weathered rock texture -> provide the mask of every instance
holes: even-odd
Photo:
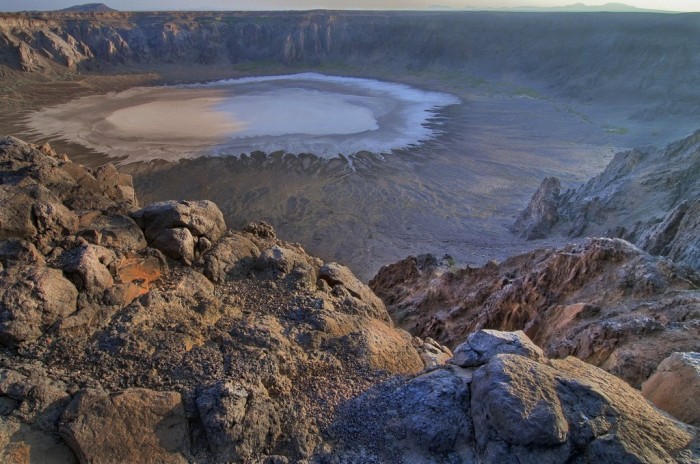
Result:
[[[451,270],[432,264],[419,266],[419,259],[411,257],[382,269],[369,285],[383,299],[397,324],[415,335],[432,338],[452,348],[479,329],[523,330],[551,357],[575,356],[615,374],[637,387],[652,374],[662,360],[675,351],[697,351],[700,344],[700,275],[689,267],[676,264],[666,258],[652,256],[624,240],[601,238],[557,250],[545,249],[513,257],[500,264],[493,262],[482,267]]]
[[[522,336],[491,331],[487,333],[477,332],[470,337],[470,345],[480,339],[489,345],[481,357],[467,368],[451,364],[410,378],[391,381],[370,390],[345,405],[331,430],[336,440],[334,448],[326,452],[330,462],[396,463],[413,462],[436,463],[507,463],[540,462],[565,463],[634,462],[655,463],[692,462],[700,456],[693,446],[697,430],[670,418],[648,404],[639,392],[612,375],[572,357],[561,360],[548,360],[539,353],[526,350],[516,354],[515,345],[526,346],[532,343]]]
[[[658,407],[668,412],[678,419],[700,427],[700,353],[695,352],[685,353],[676,352],[661,362],[656,371],[642,386],[642,393],[647,399]]]
[[[280,241],[269,224],[253,224],[238,232],[227,230],[219,208],[209,201],[177,201],[157,203],[138,210],[129,179],[109,166],[90,171],[51,151],[10,138],[0,138],[0,186],[13,210],[0,218],[0,366],[0,455],[13,462],[50,452],[84,462],[257,462],[278,454],[292,460],[309,458],[325,439],[322,430],[332,422],[338,405],[394,374],[412,374],[446,361],[448,351],[435,342],[419,340],[394,327],[383,303],[345,267],[309,256],[300,245]]]
[[[685,262],[696,269],[700,269],[700,177],[700,130],[694,134],[663,149],[639,149],[618,153],[603,172],[576,190],[568,191],[557,199],[552,178],[546,179],[527,208],[512,227],[513,231],[529,238],[542,238],[548,235],[553,227],[555,232],[567,234],[572,237],[585,236],[606,236],[626,239],[651,254],[665,256],[677,262]]]
[[[518,217],[511,230],[515,233],[529,240],[547,237],[550,232],[552,227],[559,221],[558,210],[561,185],[559,179],[552,177],[544,179],[525,210]]]

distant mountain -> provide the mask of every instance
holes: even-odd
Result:
[[[630,13],[634,12],[655,13],[674,13],[666,10],[660,10],[644,9],[621,3],[608,3],[601,5],[587,5],[579,2],[574,4],[557,7],[543,7],[529,6],[506,8],[482,8],[466,6],[466,10],[510,11],[531,12],[621,12]]]
[[[113,9],[109,7],[103,3],[87,3],[89,4],[84,4],[72,6],[59,11],[70,12],[113,12],[118,10]]]

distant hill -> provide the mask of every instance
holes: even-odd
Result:
[[[466,10],[510,11],[531,12],[620,12],[631,13],[635,12],[654,13],[672,13],[671,11],[661,10],[644,9],[621,3],[608,3],[601,5],[588,5],[579,2],[574,4],[556,7],[544,7],[528,6],[508,8],[488,8],[466,7]]]
[[[59,11],[70,12],[111,12],[118,11],[109,7],[103,3],[87,3],[89,4],[84,4],[72,6]]]

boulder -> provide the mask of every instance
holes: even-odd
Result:
[[[32,238],[41,234],[41,240],[52,240],[77,231],[79,223],[77,216],[67,208],[46,188],[31,181],[20,181],[19,185],[0,184],[0,202],[4,206],[0,210],[0,238],[16,237],[21,238]]]
[[[236,233],[225,237],[220,240],[203,256],[203,268],[205,276],[215,283],[223,283],[229,276],[238,275],[243,275],[253,268],[256,258],[260,255],[260,251],[256,245],[244,235]]]
[[[227,231],[223,215],[219,208],[211,201],[204,200],[202,201],[167,201],[154,203],[132,213],[132,217],[144,231],[147,240],[152,243],[165,229],[187,228],[195,238],[204,237],[215,243]]]
[[[102,215],[100,214],[89,223],[83,230],[86,231],[97,231],[99,238],[95,244],[118,249],[124,251],[139,251],[145,249],[147,245],[143,232],[133,219],[127,216],[118,214],[110,215]]]
[[[181,228],[163,229],[151,243],[151,246],[163,252],[166,256],[183,261],[186,264],[191,264],[194,258],[195,252],[195,240],[189,229],[183,227]]]
[[[642,384],[642,394],[651,402],[680,420],[696,426],[700,426],[700,353],[694,352],[679,353],[675,352],[661,362],[652,376]]]
[[[537,347],[522,331],[506,332],[491,330],[481,330],[470,335],[466,341],[458,346],[449,362],[462,367],[476,367],[484,364],[497,354],[515,354],[529,358],[537,362],[547,362],[547,358],[541,348]]]
[[[111,394],[99,390],[89,389],[79,392],[64,412],[61,422],[60,431],[61,436],[82,462],[131,462],[154,463],[188,463],[190,441],[188,424],[184,411],[180,394],[175,392],[159,392],[138,388],[132,388],[119,393]]]
[[[16,238],[11,238],[4,240],[0,240],[0,263],[5,267],[17,266],[24,264],[31,264],[41,266],[45,265],[45,259],[33,244],[28,241]]]
[[[280,419],[273,403],[262,388],[245,387],[240,384],[222,382],[204,390],[197,398],[196,403],[206,434],[208,442],[217,462],[245,462],[251,457],[265,452],[277,439],[280,434]]]
[[[348,291],[350,295],[365,303],[369,309],[370,316],[387,321],[390,320],[384,304],[369,287],[364,284],[345,266],[335,263],[328,263],[321,267],[319,271],[319,278],[327,283],[334,288],[339,286]]]
[[[14,346],[24,342],[35,341],[45,331],[61,319],[76,311],[78,292],[74,285],[64,277],[61,271],[41,266],[28,266],[20,269],[12,269],[11,273],[5,273],[0,281],[0,342],[6,345]]]
[[[114,252],[107,248],[101,246],[89,244],[85,244],[69,250],[65,251],[60,258],[63,270],[70,279],[75,283],[79,290],[84,291],[92,295],[98,296],[114,285],[114,281],[112,271],[115,270],[116,258]]]
[[[522,211],[511,228],[512,232],[528,240],[539,239],[544,238],[548,236],[552,228],[559,220],[558,208],[561,185],[559,180],[555,177],[548,177],[543,180],[539,188],[533,195],[526,209]]]
[[[296,268],[300,266],[309,266],[313,259],[301,250],[296,250],[278,245],[276,245],[261,252],[255,264],[255,268],[263,272],[270,272],[277,277],[283,277],[289,274]]]
[[[495,349],[484,352],[481,366],[465,368],[450,364],[404,379],[394,378],[367,391],[344,405],[329,432],[333,441],[333,448],[321,454],[323,458],[340,462],[393,462],[510,464],[531,463],[696,462],[700,455],[697,445],[697,430],[667,416],[648,403],[637,390],[612,375],[572,357],[561,360],[549,360],[539,354],[532,359],[532,353],[506,354]],[[525,341],[519,333],[513,338],[508,334],[489,331],[487,339]],[[505,352],[513,349],[511,343],[499,343]]]

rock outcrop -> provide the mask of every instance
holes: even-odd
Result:
[[[551,229],[559,220],[558,208],[561,185],[559,180],[554,177],[548,177],[543,180],[539,188],[531,199],[529,204],[525,210],[519,215],[511,229],[512,232],[528,240],[543,238],[549,235]]]
[[[698,26],[693,15],[673,15],[661,21],[654,15],[634,15],[595,13],[583,15],[525,15],[491,12],[403,12],[332,11],[288,12],[155,12],[121,13],[68,12],[11,14],[0,15],[0,76],[63,75],[67,72],[103,70],[122,65],[149,70],[176,63],[182,66],[219,66],[230,70],[240,63],[267,63],[301,68],[333,66],[342,61],[346,66],[372,67],[397,73],[409,69],[458,70],[467,76],[515,82],[541,82],[543,87],[565,97],[587,101],[604,98],[646,103],[636,117],[649,118],[678,113],[697,114],[700,63],[697,47]]]
[[[369,285],[387,304],[389,311],[399,326],[420,337],[431,337],[453,349],[470,334],[481,329],[522,330],[551,357],[575,356],[615,374],[637,387],[652,374],[662,360],[675,351],[697,351],[700,341],[698,327],[700,300],[700,275],[689,267],[676,264],[666,258],[654,257],[623,240],[601,238],[555,250],[545,249],[513,257],[501,263],[490,262],[484,266],[452,270],[434,264],[421,266],[414,256],[382,269]]]
[[[344,406],[331,431],[336,440],[333,449],[326,452],[331,462],[398,463],[409,462],[442,463],[591,462],[692,462],[700,457],[694,445],[696,429],[668,417],[646,402],[640,393],[619,379],[573,357],[560,360],[549,360],[536,351],[512,349],[532,344],[523,336],[491,331],[473,333],[468,343],[477,344],[476,339],[488,341],[488,347],[466,368],[451,364],[405,379],[390,381],[366,392]]]
[[[542,250],[476,269],[451,270],[438,260],[424,255],[387,268],[371,283],[410,330],[435,337],[415,337],[393,325],[383,301],[345,267],[309,256],[301,245],[280,241],[270,225],[258,222],[241,231],[227,230],[218,207],[207,201],[162,202],[139,209],[128,179],[109,167],[90,171],[45,148],[6,138],[0,140],[0,184],[10,199],[21,198],[16,215],[0,222],[0,400],[0,457],[14,463],[49,456],[69,462],[510,462],[517,458],[558,462],[693,462],[699,458],[695,428],[665,417],[624,382],[574,358],[548,359],[572,354],[600,366],[636,385],[645,380],[669,351],[698,351],[698,275],[693,269],[648,254],[621,239],[600,239],[558,251]],[[500,332],[481,328],[522,329],[526,332]],[[20,216],[23,207],[45,213]],[[458,345],[453,353],[440,343]]]
[[[642,394],[651,402],[680,420],[696,426],[700,426],[700,383],[700,353],[695,352],[685,353],[675,352],[660,363],[656,371],[642,386]]]
[[[189,428],[180,395],[174,392],[157,392],[145,389],[132,388],[116,394],[111,395],[103,391],[88,389],[77,393],[61,417],[60,433],[75,453],[81,462],[134,462],[187,463],[189,454]]]
[[[409,375],[446,361],[448,351],[435,342],[419,340],[394,327],[383,303],[345,267],[309,256],[300,245],[281,241],[266,223],[252,224],[242,231],[227,230],[219,207],[208,201],[161,202],[139,209],[129,179],[109,166],[90,171],[56,154],[48,147],[38,147],[7,137],[0,141],[0,184],[14,210],[0,221],[0,365],[0,455],[14,461],[51,452],[84,462],[219,462],[309,458],[326,439],[322,429],[332,422],[338,405],[394,374]]]
[[[576,190],[570,190],[559,197],[555,178],[546,178],[530,204],[520,215],[513,226],[512,231],[529,239],[546,237],[551,233],[563,233],[572,237],[587,236],[604,236],[626,239],[651,254],[665,256],[677,262],[683,262],[700,270],[700,172],[700,131],[663,149],[639,149],[618,153],[603,172]]]

